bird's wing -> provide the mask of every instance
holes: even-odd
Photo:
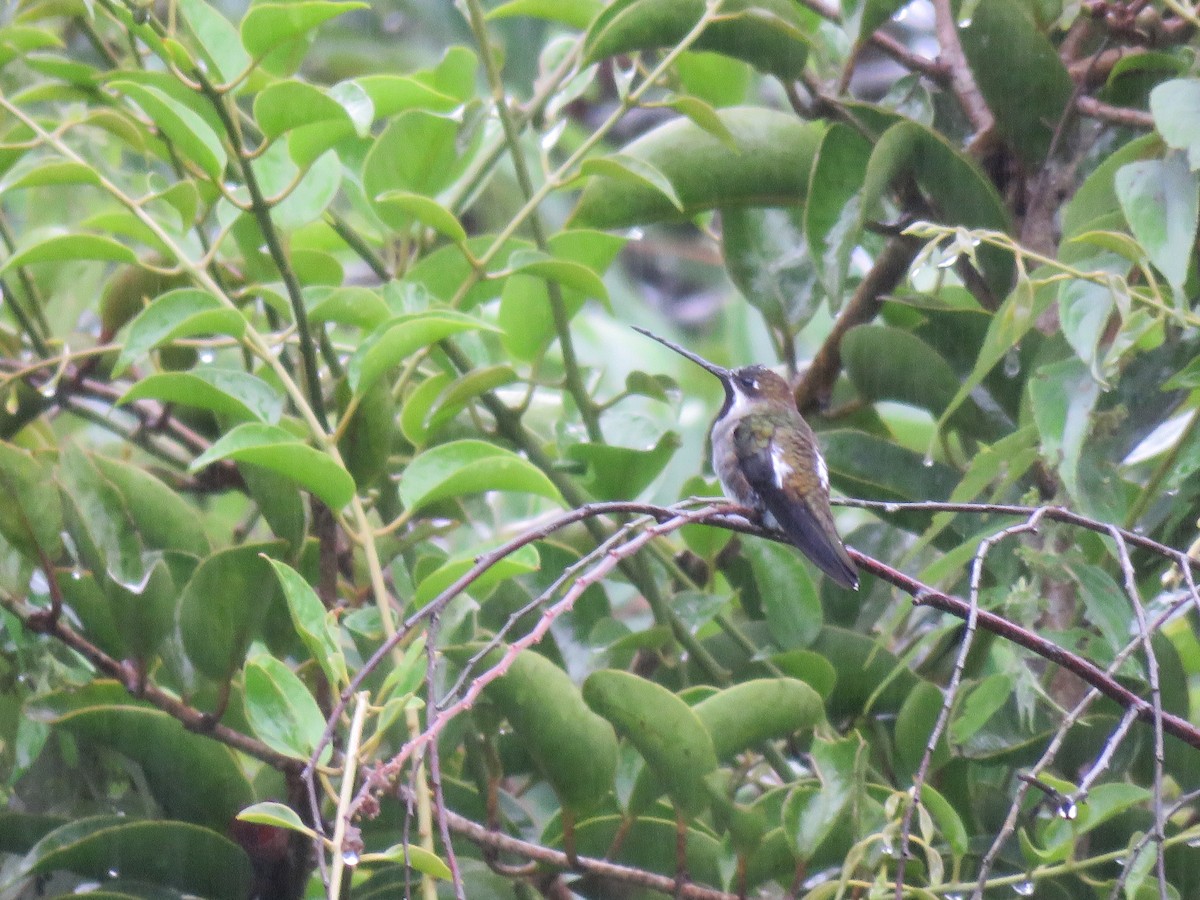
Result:
[[[762,500],[764,507],[797,547],[828,576],[844,587],[857,589],[858,583],[857,571],[838,535],[829,506],[827,477],[824,460],[813,443],[810,450],[813,457],[801,472],[796,472],[787,462],[783,447],[771,431],[771,436],[759,435],[759,440],[737,440],[739,447],[758,447],[738,453],[741,469],[750,485]]]

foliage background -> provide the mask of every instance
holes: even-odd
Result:
[[[36,0],[6,6],[0,33],[0,649],[0,894],[236,897],[676,893],[684,895],[1194,897],[1200,652],[1192,561],[1200,504],[1195,240],[1200,203],[1196,11],[1186,2],[687,0],[227,4]],[[779,363],[821,440],[841,506],[838,520],[865,573],[859,593],[843,592],[720,502],[653,506],[717,491],[704,477],[705,433],[720,396],[713,379],[628,330],[631,322],[673,335],[720,364]]]

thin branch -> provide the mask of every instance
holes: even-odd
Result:
[[[984,144],[995,126],[994,117],[976,83],[960,42],[957,25],[951,5],[951,0],[931,0],[935,17],[935,30],[941,50],[940,59],[949,68],[951,89],[976,133],[972,144],[978,146]]]
[[[1154,130],[1155,124],[1152,115],[1147,111],[1125,107],[1114,106],[1089,96],[1080,96],[1076,102],[1076,107],[1081,114],[1096,119],[1118,125],[1143,130]]]

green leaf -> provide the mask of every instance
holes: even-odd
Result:
[[[1063,335],[1082,361],[1086,363],[1097,382],[1106,385],[1108,376],[1104,362],[1105,355],[1102,342],[1117,302],[1113,285],[1076,278],[1063,283],[1058,295],[1059,314]],[[1096,257],[1073,262],[1077,267],[1089,271],[1109,272],[1118,277],[1122,277],[1129,272],[1129,262],[1118,254],[1104,253]]]
[[[1200,79],[1193,78],[1172,79],[1157,85],[1150,93],[1149,104],[1157,130],[1169,147],[1187,152],[1188,162],[1193,170],[1200,169]]]
[[[304,824],[296,812],[284,804],[271,801],[264,801],[252,805],[239,812],[236,818],[241,821],[259,824],[269,825],[302,833],[311,838],[317,838],[316,832]]]
[[[737,144],[736,139],[718,115],[712,105],[696,97],[688,96],[681,96],[670,101],[667,105],[688,118],[705,131],[722,141],[732,148],[736,148]]]
[[[122,350],[113,368],[114,376],[121,374],[135,361],[143,357],[157,346],[182,338],[216,333],[239,338],[245,330],[246,320],[239,311],[225,304],[214,295],[197,289],[183,288],[163,294],[137,315],[130,324]]]
[[[227,155],[218,135],[203,118],[168,94],[154,86],[119,78],[108,83],[109,87],[125,95],[138,104],[147,116],[184,158],[194,163],[215,182],[221,178],[227,162]]]
[[[1058,363],[1041,366],[1030,379],[1030,394],[1034,421],[1041,437],[1043,458],[1057,469],[1072,500],[1079,500],[1079,462],[1090,427],[1090,417],[1099,396],[1099,386],[1079,359],[1072,359]]]
[[[843,340],[842,355],[846,371],[862,398],[868,402],[893,401],[929,411],[935,417],[940,417],[956,396],[960,388],[960,379],[943,357],[920,338],[904,329],[880,325],[864,325],[851,329]],[[983,416],[978,406],[968,396],[949,419],[949,423],[978,437],[989,438],[999,436]]]
[[[661,686],[628,672],[615,670],[601,670],[592,673],[583,684],[583,698],[593,710],[611,722],[618,732],[633,744],[657,778],[660,788],[668,794],[681,813],[690,816],[699,815],[710,803],[705,777],[717,769],[718,762],[712,740],[702,721],[684,701]]]
[[[141,537],[116,486],[103,475],[93,459],[75,446],[69,446],[62,456],[62,471],[64,478],[64,494],[79,512],[88,545],[96,548],[97,559],[84,561],[99,575],[106,575],[119,584],[139,585],[147,575]]]
[[[510,0],[487,12],[488,20],[523,16],[527,16],[560,23],[578,30],[584,30],[588,25],[604,7],[604,0]]]
[[[331,125],[345,123],[352,124],[343,105],[315,86],[296,80],[283,80],[264,88],[255,98],[253,108],[254,117],[267,140],[273,139],[293,129],[319,122]]]
[[[130,521],[134,524],[147,549],[179,552],[199,556],[206,555],[210,547],[195,507],[186,501],[180,494],[149,472],[137,465],[95,453],[91,458],[104,478],[117,489],[129,514]]]
[[[748,302],[761,313],[769,326],[777,333],[792,335],[804,327],[818,308],[821,297],[814,277],[815,269],[807,255],[801,209],[795,208],[731,208],[722,212],[722,238],[726,267],[731,279]]]
[[[677,194],[669,178],[652,163],[636,156],[622,153],[618,153],[603,157],[595,157],[585,160],[580,169],[580,174],[584,176],[601,176],[637,187],[647,187],[661,194],[679,212],[684,212],[684,206]]]
[[[519,377],[513,368],[506,365],[498,365],[473,369],[462,376],[451,381],[444,389],[437,393],[436,398],[430,406],[423,422],[416,431],[416,444],[424,444],[430,436],[435,435],[481,394],[518,381]],[[413,436],[405,432],[412,441]]]
[[[611,724],[588,707],[579,689],[563,669],[535,652],[525,651],[518,654],[506,674],[489,685],[484,692],[507,717],[517,736],[566,807],[578,812],[596,807],[612,787],[617,764],[617,739]],[[502,651],[498,649],[483,658],[478,672],[499,663]]]
[[[255,58],[264,56],[278,47],[302,37],[326,21],[351,11],[369,8],[369,4],[356,2],[328,2],[324,0],[301,0],[301,2],[279,3],[259,3],[250,8],[240,26],[242,43],[248,53]]]
[[[1015,685],[1012,677],[1003,673],[994,673],[967,691],[960,707],[956,712],[949,725],[949,737],[954,744],[963,744],[970,740],[1012,697]]]
[[[1055,297],[1054,291],[1047,289],[1034,290],[1033,283],[1022,277],[991,319],[971,373],[939,417],[937,428],[944,428],[949,419],[995,366],[1021,341]]]
[[[555,282],[566,288],[572,288],[587,296],[607,302],[608,295],[602,281],[594,271],[585,265],[566,259],[558,258],[537,250],[516,250],[509,259],[509,268],[513,273],[524,274]]]
[[[419,846],[409,843],[394,844],[380,853],[364,853],[361,858],[362,863],[387,862],[405,863],[414,871],[443,880],[450,880],[453,874],[447,864],[435,854]]]
[[[202,561],[183,590],[179,610],[179,629],[188,657],[199,672],[217,681],[226,680],[241,666],[249,646],[266,614],[275,592],[276,578],[264,555],[278,552],[282,546],[280,542],[241,545],[217,551]]]
[[[136,382],[117,402],[123,404],[147,398],[210,410],[235,422],[253,419],[268,423],[277,423],[282,412],[283,399],[277,391],[259,377],[237,370],[228,370],[204,366],[188,372],[175,372],[155,374]]]
[[[283,562],[267,559],[273,568],[283,590],[293,625],[301,639],[325,674],[327,680],[334,689],[344,686],[348,679],[346,662],[341,648],[336,614],[326,609],[314,590],[295,569]]]
[[[256,736],[277,752],[306,761],[317,746],[325,727],[325,719],[307,687],[288,666],[266,653],[251,658],[244,667],[244,702],[247,719]],[[333,752],[327,744],[322,754],[323,761]]]
[[[859,190],[862,186],[872,147],[861,134],[844,124],[834,123],[825,134],[816,155],[808,190],[808,199],[804,209],[804,232],[809,246],[809,258],[819,280],[835,307],[839,305],[852,251],[859,239],[860,205]]]
[[[381,325],[359,345],[347,363],[347,375],[350,386],[356,394],[361,395],[383,374],[418,350],[452,335],[471,330],[499,331],[496,327],[476,318],[451,310],[430,310],[432,311],[402,314]]]
[[[657,188],[640,181],[601,176],[590,178],[571,217],[575,224],[599,228],[619,228],[650,222],[686,218],[704,210],[744,206],[780,206],[801,204],[805,198],[812,161],[824,130],[824,125],[803,123],[794,116],[766,109],[745,107],[721,110],[716,113],[737,142],[736,150],[683,116],[675,119],[634,140],[619,153],[623,161],[627,156],[647,163],[666,177],[683,211]]]
[[[0,267],[0,274],[14,268],[44,262],[62,262],[78,260],[92,260],[118,262],[132,265],[138,262],[136,254],[128,247],[109,237],[85,234],[68,234],[53,236],[39,241],[14,253]]]
[[[5,500],[0,505],[0,535],[33,562],[43,554],[52,562],[62,551],[63,514],[58,488],[50,476],[48,467],[28,452],[5,441],[0,441],[0,489]]]
[[[408,509],[416,510],[438,500],[494,490],[538,494],[561,504],[561,495],[546,475],[526,460],[511,451],[487,442],[475,440],[460,440],[432,448],[418,455],[403,472],[399,486],[400,499]]]
[[[773,643],[783,650],[808,647],[815,638],[823,623],[821,604],[814,582],[799,552],[793,548],[772,542],[763,540],[746,542],[741,550],[750,563],[754,579]]]
[[[696,704],[692,709],[710,733],[718,760],[727,762],[743,751],[757,747],[770,740],[787,738],[797,731],[811,729],[824,721],[824,708],[820,695],[804,682],[790,678],[772,678],[746,681],[720,691]]]
[[[501,296],[499,323],[504,330],[504,346],[509,353],[521,360],[531,361],[539,357],[558,335],[546,281],[531,274],[514,274],[506,279]],[[557,261],[568,261],[587,270],[580,283],[583,290],[572,289],[567,280],[559,279],[562,305],[568,321],[581,309],[587,296],[598,296],[607,306],[608,300],[599,277],[610,265],[624,244],[624,238],[600,232],[584,229],[569,229],[553,235],[549,241],[550,252]],[[545,260],[544,256],[518,256],[530,252],[519,248],[514,250],[508,261],[515,267],[520,261]],[[583,274],[572,270],[568,276],[574,278]]]
[[[943,704],[943,694],[937,686],[928,682],[921,682],[908,694],[898,713],[895,725],[896,762],[903,777],[912,778],[918,769]],[[931,773],[935,773],[950,760],[950,751],[944,732],[939,738],[931,762]]]
[[[362,175],[363,190],[369,198],[376,198],[393,192],[410,193],[432,197],[449,185],[465,163],[458,149],[459,125],[454,119],[420,110],[409,110],[391,120],[379,137],[374,140],[363,164]],[[383,221],[395,229],[407,228],[411,221],[411,214],[398,206],[375,202],[374,209]]]
[[[387,208],[394,208],[408,215],[415,221],[434,230],[455,243],[464,243],[467,235],[462,225],[450,211],[429,197],[405,191],[388,191],[376,198],[377,203]]]
[[[565,454],[567,458],[586,464],[586,470],[581,484],[596,500],[632,500],[639,496],[665,468],[681,444],[678,434],[669,430],[663,434],[653,447],[643,450],[604,444],[583,442],[569,445]]]
[[[36,844],[16,867],[14,878],[23,879],[64,871],[91,878],[108,879],[115,870],[124,879],[174,887],[186,893],[210,897],[231,898],[248,896],[251,891],[251,866],[242,848],[212,830],[183,822],[131,819],[121,816],[95,816],[75,820],[54,830]]]
[[[1084,231],[1095,227],[1097,220],[1106,219],[1120,209],[1114,186],[1115,175],[1127,163],[1139,160],[1161,157],[1163,148],[1162,142],[1158,135],[1150,134],[1135,138],[1108,155],[1084,180],[1063,210],[1062,219],[1063,243]]]
[[[1059,125],[1075,87],[1054,46],[1021,5],[1005,0],[983,0],[972,10],[970,26],[959,30],[962,47],[977,84],[996,120],[997,128],[1013,150],[1031,167],[1039,165],[1048,151],[1055,130]]]
[[[717,20],[708,25],[693,45],[696,49],[713,51],[746,61],[762,71],[773,74],[785,81],[799,80],[803,73],[810,44],[807,35],[809,25],[796,5],[782,0],[728,0],[722,6]],[[693,29],[706,10],[704,0],[614,0],[593,22],[585,39],[583,64],[587,65],[608,57],[628,54],[635,51],[669,47],[678,43]]]
[[[286,476],[320,498],[334,511],[342,509],[355,494],[355,482],[351,475],[328,455],[305,444],[292,433],[280,427],[259,423],[244,423],[229,431],[190,464],[189,471],[195,472],[214,462],[225,459],[254,464]]]
[[[343,287],[313,286],[304,290],[310,323],[335,322],[339,324],[368,329],[376,328],[390,317],[390,308],[377,291],[363,287]]]
[[[942,134],[913,121],[900,121],[885,130],[873,148],[862,188],[862,219],[886,214],[881,205],[888,188],[899,178],[911,174],[934,205],[939,220],[948,224],[1007,232],[1010,226],[1007,210],[991,181],[975,162],[952,145]],[[994,294],[1007,294],[1011,286],[1014,269],[1011,253],[983,244],[976,251],[982,273]]]
[[[792,841],[793,849],[801,860],[808,860],[833,831],[860,789],[861,767],[865,762],[866,743],[855,733],[843,739],[832,741],[818,738],[814,740],[811,751],[813,765],[822,785],[815,794],[802,789],[791,793],[785,803],[782,815],[784,827]]]
[[[7,175],[0,183],[0,194],[23,189],[47,186],[70,185],[80,185],[98,186],[100,182],[99,174],[94,168],[85,164],[71,161],[53,160],[39,160],[32,167],[15,170]]]
[[[253,790],[232,748],[187,730],[175,717],[131,697],[124,687],[113,681],[95,681],[83,687],[44,695],[27,705],[26,711],[33,719],[63,728],[86,746],[99,746],[116,751],[139,765],[151,794],[166,815],[223,831],[237,811],[253,800]],[[188,772],[188,778],[180,778],[180,772]]]
[[[1123,211],[1133,233],[1145,250],[1150,259],[1177,291],[1182,290],[1196,237],[1198,217],[1200,213],[1200,183],[1180,152],[1171,152],[1161,160],[1149,160],[1129,163],[1118,171],[1115,178],[1115,188]]]
[[[522,575],[537,571],[540,567],[540,559],[536,547],[528,545],[508,555],[490,567],[471,583],[466,590],[473,597],[480,600],[487,597],[496,585]],[[451,559],[420,580],[411,602],[412,607],[421,607],[438,596],[474,566],[478,558],[478,552],[468,556],[462,556]]]
[[[205,59],[214,69],[222,82],[231,83],[249,67],[250,61],[239,40],[236,28],[219,12],[203,0],[179,0],[178,9],[198,43]]]

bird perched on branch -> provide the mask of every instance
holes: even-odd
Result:
[[[782,376],[759,364],[730,370],[722,368],[643,328],[633,326],[638,332],[659,342],[717,376],[725,390],[725,402],[713,425],[711,435],[713,467],[728,498],[753,510],[765,524],[779,529],[824,573],[844,588],[858,589],[858,573],[838,534],[830,507],[828,471],[812,430],[799,413],[791,389]]]

